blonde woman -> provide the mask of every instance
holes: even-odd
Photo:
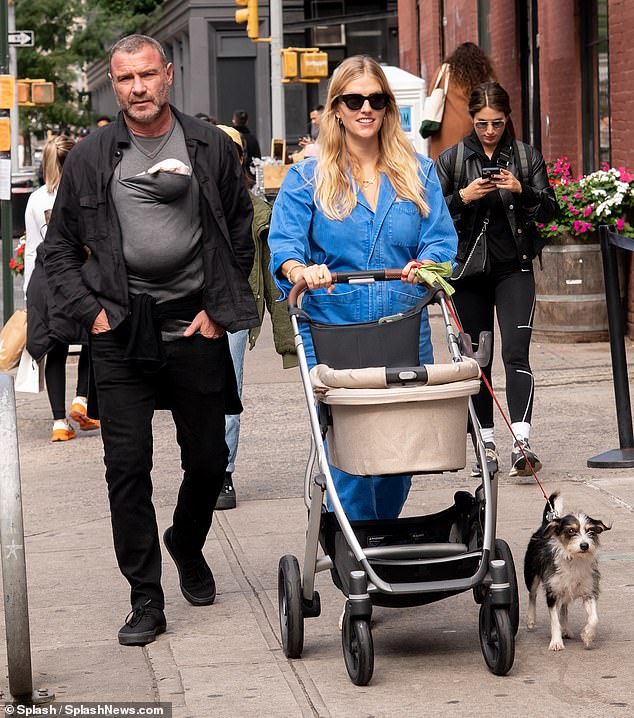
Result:
[[[272,255],[271,270],[284,297],[292,285],[303,278],[311,290],[305,297],[303,305],[313,319],[333,324],[372,321],[413,307],[420,297],[412,261],[437,262],[452,260],[456,253],[457,239],[432,162],[415,154],[400,127],[399,110],[380,64],[368,56],[346,58],[333,74],[321,123],[319,157],[308,159],[290,168],[274,205],[269,240]],[[412,477],[355,477],[333,468],[332,473],[343,506],[351,520],[397,518],[409,492]],[[381,282],[370,285],[331,285],[331,272],[388,268],[403,267],[403,284]],[[427,314],[423,315],[420,338],[420,361],[433,361]],[[307,327],[302,329],[309,364],[316,363]]]
[[[53,415],[53,427],[51,437],[52,442],[67,441],[75,437],[75,431],[67,420],[65,399],[66,385],[65,367],[70,343],[79,343],[81,332],[78,325],[57,309],[47,287],[44,267],[38,249],[44,240],[66,157],[76,142],[64,134],[50,139],[44,147],[42,165],[45,184],[30,195],[25,212],[26,241],[25,254],[25,294],[27,306],[27,347],[31,355],[39,361],[46,354],[45,376],[47,391]],[[70,415],[83,431],[99,428],[99,422],[87,416],[87,396],[89,380],[89,363],[86,345],[80,353],[76,394],[71,406]]]

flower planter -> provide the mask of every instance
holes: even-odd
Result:
[[[539,265],[539,259],[534,260],[534,271],[536,290],[536,301],[533,337],[535,341],[568,343],[608,341],[608,322],[600,244],[567,244],[546,246],[542,252],[543,271]]]

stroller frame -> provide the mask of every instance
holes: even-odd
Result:
[[[479,625],[481,646],[487,666],[495,674],[504,675],[511,669],[514,659],[514,640],[519,620],[517,580],[511,552],[506,542],[496,538],[497,494],[497,477],[489,474],[481,431],[471,398],[467,401],[472,437],[482,471],[482,481],[475,498],[483,532],[481,544],[474,549],[463,542],[442,542],[363,547],[345,512],[334,485],[324,444],[326,433],[313,392],[298,316],[310,322],[308,315],[297,306],[297,300],[306,289],[305,282],[298,282],[290,292],[288,303],[303,388],[311,425],[311,447],[304,477],[304,502],[309,512],[302,574],[295,556],[287,555],[280,559],[278,575],[278,593],[282,641],[286,657],[299,658],[303,648],[304,632],[303,619],[320,615],[320,598],[315,588],[315,575],[330,569],[336,576],[337,566],[331,555],[318,556],[324,524],[324,496],[326,492],[340,530],[358,565],[342,583],[335,582],[348,596],[343,622],[342,639],[344,659],[351,680],[358,685],[366,685],[372,676],[374,660],[370,623],[373,602],[385,605],[419,605],[472,589],[476,602],[481,604]],[[393,581],[381,577],[373,563],[412,566],[425,571],[463,566],[460,577],[439,580]],[[452,324],[445,294],[441,289],[434,287],[429,290],[429,302],[438,303],[442,314],[451,361],[460,362],[473,353],[468,335],[457,334]],[[333,273],[333,283],[367,283],[400,279],[401,269]],[[420,381],[424,367],[398,368],[399,384]],[[480,337],[481,347],[490,341],[490,335]],[[316,460],[320,472],[312,475]],[[442,513],[421,520],[439,517]]]

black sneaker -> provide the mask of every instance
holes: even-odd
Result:
[[[236,493],[232,481],[232,474],[226,471],[224,483],[215,505],[215,510],[227,510],[236,508],[237,501],[236,500]]]
[[[512,451],[511,458],[512,467],[509,473],[509,477],[524,477],[532,475],[531,466],[535,473],[541,470],[542,464],[538,457],[530,448],[528,440],[520,438],[519,442],[522,446],[523,454],[516,442]]]
[[[163,610],[150,606],[150,599],[145,603],[134,608],[132,610],[125,619],[125,623],[119,631],[118,636],[119,644],[127,646],[142,646],[154,641],[157,635],[166,632],[166,620]]]
[[[197,556],[187,556],[176,548],[172,539],[173,527],[169,527],[164,533],[163,539],[166,547],[177,567],[181,592],[186,599],[193,605],[200,606],[213,604],[216,596],[216,586],[212,572],[200,551]]]
[[[499,471],[499,456],[497,452],[495,443],[491,442],[485,442],[484,446],[488,472],[490,477],[492,477]],[[471,477],[478,477],[482,476],[482,473],[478,457],[477,463],[473,467],[471,471]]]

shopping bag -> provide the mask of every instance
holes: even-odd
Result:
[[[444,111],[449,79],[449,67],[446,63],[441,66],[434,88],[429,96],[425,100],[422,115],[422,120],[419,131],[423,138],[427,138],[440,130]],[[439,86],[444,76],[444,81],[443,88]]]
[[[22,352],[25,348],[26,342],[27,323],[25,310],[16,310],[0,331],[0,372],[7,372],[19,365]]]
[[[24,349],[21,356],[15,380],[15,391],[31,393],[38,393],[44,390],[45,386],[44,377],[44,368],[45,356],[39,363],[29,354],[28,350]]]

